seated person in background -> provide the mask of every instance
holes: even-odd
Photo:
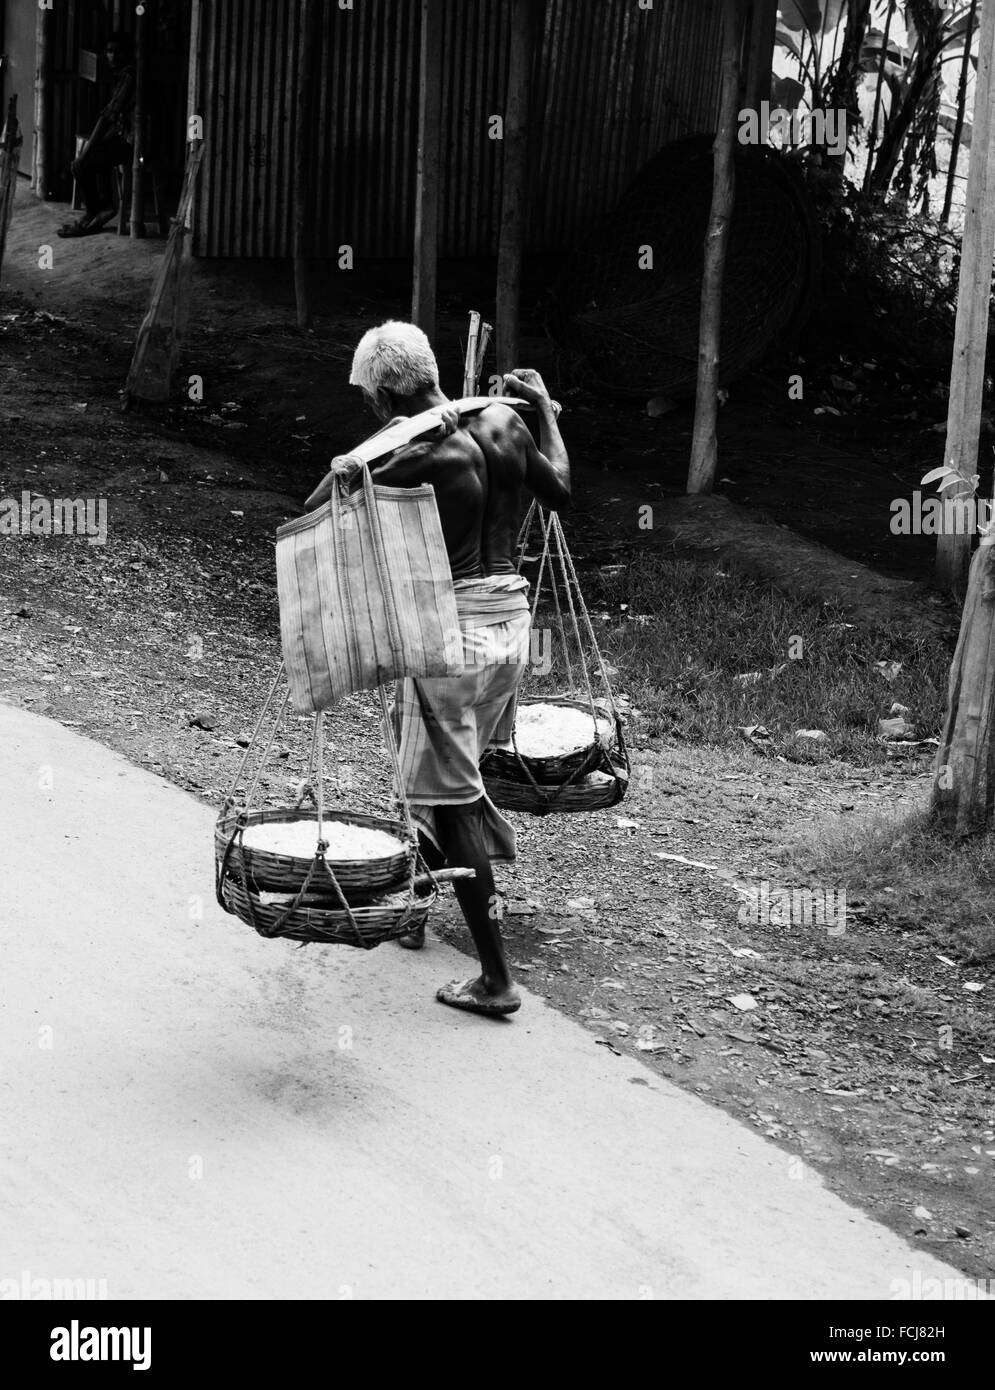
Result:
[[[128,34],[118,31],[111,35],[106,45],[106,55],[116,84],[110,101],[100,114],[93,131],[71,167],[85,208],[84,217],[61,228],[58,235],[64,237],[84,236],[100,231],[116,214],[109,186],[111,171],[118,165],[131,166],[133,158],[135,91],[136,79],[133,41]]]

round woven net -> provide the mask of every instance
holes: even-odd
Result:
[[[645,166],[613,212],[572,261],[558,288],[559,320],[553,332],[592,382],[615,393],[636,397],[693,395],[695,387],[704,245],[712,197],[712,136],[697,136],[666,147]],[[736,153],[736,199],[729,240],[723,293],[721,381],[734,380],[755,365],[806,311],[819,265],[819,229],[801,175],[784,157],[769,149],[739,146]],[[647,260],[646,247],[652,250],[652,268],[640,268]]]

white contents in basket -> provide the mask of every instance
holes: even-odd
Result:
[[[542,703],[520,705],[517,712],[515,734],[518,751],[523,757],[538,758],[562,756],[589,748],[595,743],[595,725],[590,712],[573,707]],[[613,721],[599,715],[596,727],[604,742],[611,743],[614,731]],[[500,747],[512,748],[510,742]]]
[[[323,837],[328,844],[326,859],[343,861],[378,860],[405,853],[404,843],[387,832],[346,822],[327,820],[323,824]],[[247,849],[304,859],[313,858],[318,844],[318,824],[316,818],[289,822],[269,822],[249,826],[244,833],[243,844]]]

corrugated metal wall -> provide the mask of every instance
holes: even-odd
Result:
[[[711,128],[717,103],[721,19],[717,0],[657,0],[652,10],[642,10],[631,0],[548,0],[545,36],[536,71],[534,188],[528,238],[529,249],[552,251],[568,247],[592,219],[610,208],[638,168],[666,142]],[[330,0],[324,4],[312,253],[330,257],[346,242],[364,259],[411,254],[421,13],[418,0],[359,0],[352,11]],[[195,248],[202,256],[283,256],[291,254],[296,76],[299,67],[300,7],[298,0],[202,0],[200,100],[208,146],[198,202]],[[508,65],[508,0],[445,0],[444,148],[442,255],[459,256],[494,254],[499,217],[502,144],[488,138],[488,117],[502,112]]]

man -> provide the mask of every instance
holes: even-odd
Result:
[[[108,182],[112,170],[119,165],[131,166],[133,158],[135,91],[136,76],[133,41],[127,33],[116,31],[107,42],[106,56],[116,84],[111,99],[101,112],[93,131],[71,167],[85,208],[84,217],[59,229],[59,237],[87,236],[100,231],[115,215]]]
[[[497,403],[464,418],[450,412],[436,434],[400,450],[372,471],[376,483],[398,487],[433,485],[452,572],[465,649],[466,671],[463,676],[398,681],[395,709],[402,775],[424,855],[430,867],[469,867],[476,876],[453,884],[479,956],[482,971],[476,979],[444,985],[436,998],[452,1007],[490,1015],[517,1012],[522,1000],[511,978],[503,946],[491,861],[515,861],[515,831],[486,795],[477,763],[487,744],[509,740],[518,687],[530,655],[530,619],[526,581],[516,573],[513,554],[523,512],[523,492],[531,493],[543,507],[556,511],[570,505],[570,466],[549,395],[538,372],[520,368],[504,379],[506,393],[533,403],[538,411],[541,450],[517,412]],[[386,423],[446,404],[435,358],[425,333],[411,324],[388,322],[364,335],[355,354],[349,383],[359,386],[378,417]],[[307,504],[315,507],[327,498],[331,484],[327,478]],[[414,948],[423,945],[423,933],[402,943]]]

